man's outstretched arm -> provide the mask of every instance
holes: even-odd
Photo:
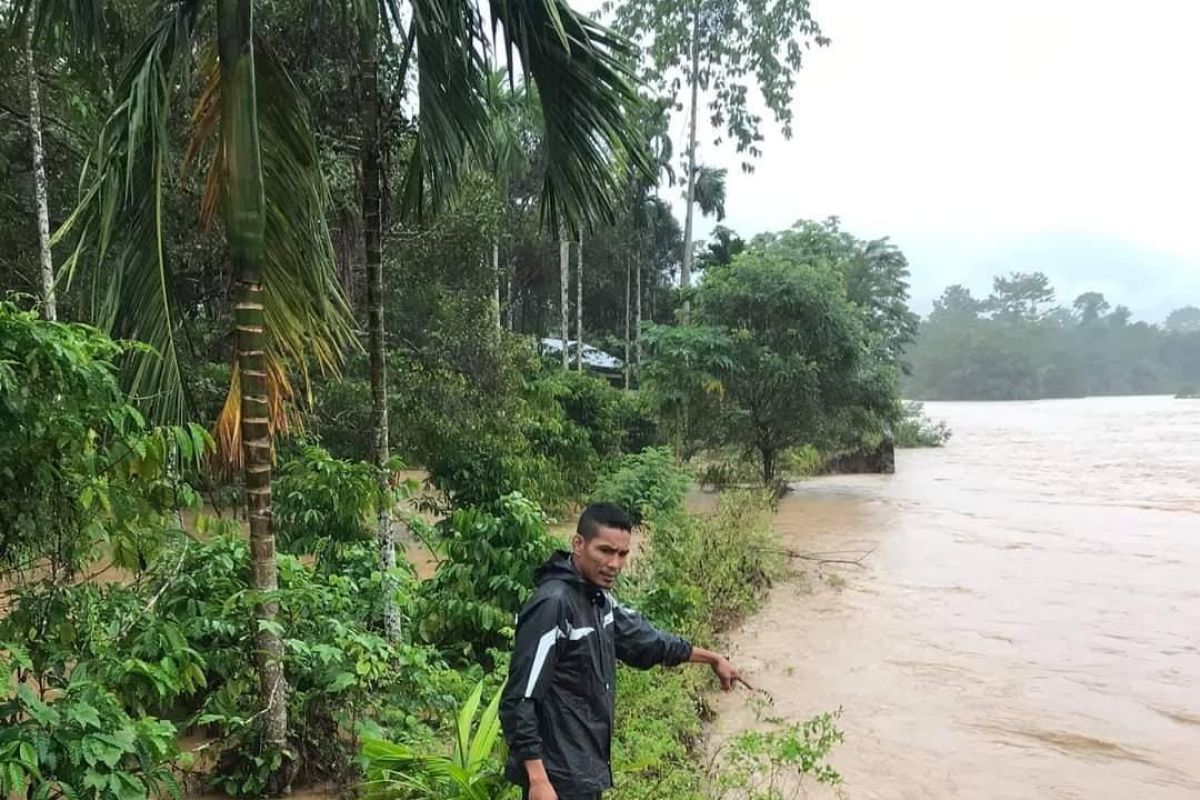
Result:
[[[741,675],[735,666],[724,657],[712,651],[697,647],[693,647],[689,662],[707,664],[711,667],[720,682],[722,690],[729,691],[733,689],[736,683],[741,683],[748,688],[753,688]]]
[[[686,662],[708,664],[719,679],[723,690],[729,691],[739,682],[749,687],[736,668],[724,657],[712,651],[692,645],[679,637],[658,630],[638,613],[614,601],[613,620],[618,659],[635,668],[645,669],[659,664],[670,666]]]

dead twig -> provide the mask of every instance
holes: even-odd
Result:
[[[790,558],[814,562],[821,564],[838,564],[862,567],[865,560],[878,549],[874,546],[864,552],[860,551],[825,551],[803,552],[785,548],[777,550],[777,552]],[[845,553],[861,553],[855,558],[844,558],[830,557]]]

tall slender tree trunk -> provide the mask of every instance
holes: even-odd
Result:
[[[506,328],[511,333],[514,328],[514,280],[513,276],[514,270],[514,263],[510,254],[507,266],[505,277],[506,282],[505,315]]]
[[[642,317],[642,274],[641,251],[640,248],[635,254],[635,326],[634,330],[635,342],[635,366],[639,379],[642,365],[642,346],[641,339]]]
[[[686,210],[683,249],[681,261],[681,286],[686,289],[691,285],[696,167],[697,127],[699,78],[698,72],[699,58],[699,6],[697,2],[693,11],[693,18],[691,44],[691,65],[689,77],[691,93],[690,103]],[[685,303],[685,313],[689,309]]]
[[[583,372],[583,353],[584,341],[582,325],[583,297],[583,235],[581,230],[577,247],[576,292],[576,334],[577,338],[576,355],[576,368],[578,372]]]
[[[561,323],[562,363],[563,369],[569,369],[569,363],[570,356],[568,344],[569,334],[569,261],[570,249],[565,230],[563,228],[560,232],[560,301]]]
[[[624,388],[629,391],[631,383],[631,327],[630,323],[631,313],[631,265],[627,255],[626,260],[625,303],[624,313],[625,329],[624,368]]]
[[[29,125],[32,154],[39,240],[42,299],[42,314],[45,319],[53,321],[57,319],[54,272],[50,245],[47,177],[45,172],[39,85],[37,76],[33,40],[34,27],[30,19],[26,33],[26,61],[29,97]]]
[[[501,282],[499,242],[497,238],[493,241],[492,252],[493,294],[491,302],[492,312],[497,338],[504,327],[501,315]]]
[[[379,7],[377,3],[366,3],[359,24],[360,99],[362,202],[364,245],[367,285],[369,362],[372,403],[373,450],[379,499],[377,513],[377,542],[384,589],[383,627],[386,638],[394,642],[400,639],[401,628],[394,576],[396,548],[391,506],[387,499],[390,494],[387,466],[390,456],[387,399],[385,337],[381,241],[382,225],[380,179],[381,156],[378,95]]]
[[[764,486],[770,487],[775,476],[776,464],[776,454],[774,450],[769,448],[760,448],[760,452],[762,467],[762,473]]]
[[[278,590],[271,490],[272,464],[272,430],[269,416],[263,283],[265,205],[257,120],[251,0],[218,0],[218,36],[221,82],[221,136],[228,169],[228,192],[225,205],[227,238],[238,284],[235,312],[241,399],[241,428],[252,566],[251,588],[261,596],[254,607],[255,657],[264,709],[264,744],[271,748],[285,748],[287,733],[287,689],[283,666],[283,643],[276,626],[277,602],[261,598]]]

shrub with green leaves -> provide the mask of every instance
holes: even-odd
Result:
[[[756,609],[774,578],[784,570],[772,529],[771,496],[764,492],[734,491],[721,495],[716,512],[703,517],[674,512],[653,516],[648,521],[645,546],[622,581],[621,597],[658,626],[681,633],[699,644],[710,644],[713,637]],[[618,678],[617,720],[613,750],[617,789],[613,800],[649,800],[660,797],[700,800],[706,797],[706,776],[695,751],[699,744],[702,719],[708,711],[705,694],[710,678],[701,670],[680,670],[641,672],[622,668]]]
[[[479,713],[485,684],[481,681],[459,708],[453,719],[453,742],[450,754],[420,751],[406,744],[376,739],[365,740],[363,750],[368,781],[365,786],[367,800],[505,800],[518,797],[519,791],[505,779],[503,764],[504,749],[499,718],[500,690],[495,690],[489,704]]]
[[[425,538],[435,543],[439,564],[433,577],[419,586],[416,605],[417,627],[424,638],[447,652],[470,658],[486,658],[486,649],[508,646],[516,612],[532,590],[533,571],[549,557],[557,545],[548,532],[545,517],[535,504],[516,493],[503,498],[495,511],[474,508],[456,509]]]
[[[757,609],[773,581],[785,571],[772,526],[772,499],[768,492],[740,490],[723,493],[714,514],[698,517],[678,512],[660,514],[649,518],[645,548],[631,568],[626,594],[655,623],[703,640]]]
[[[647,518],[679,511],[682,507],[683,498],[692,480],[690,473],[677,463],[669,448],[657,447],[622,457],[615,467],[598,482],[592,494],[592,500],[615,503],[625,509],[639,526]]]
[[[13,644],[0,644],[0,672],[11,677],[0,696],[0,797],[24,796],[36,800],[83,797],[93,800],[131,800],[135,798],[181,798],[181,788],[170,768],[178,752],[176,727],[167,721],[150,717],[133,718],[114,693],[82,667],[74,669],[68,681],[53,691],[42,685],[40,694],[26,677],[32,675],[33,663],[21,648]]]
[[[302,447],[300,455],[280,465],[273,487],[274,513],[277,537],[283,551],[297,554],[322,552],[329,544],[368,541],[374,534],[371,522],[379,501],[376,475],[373,465],[363,462],[353,462],[332,458],[327,450],[311,445]]]
[[[903,415],[893,428],[893,435],[896,447],[906,448],[942,447],[951,437],[952,433],[944,421],[935,422],[924,413],[924,405],[919,402],[905,402]]]
[[[253,638],[249,620],[255,597],[249,590],[249,553],[244,540],[220,535],[208,543],[191,547],[158,602],[161,615],[177,620],[192,647],[204,654],[207,689],[191,712],[190,721],[215,733],[224,749],[214,777],[218,789],[237,796],[261,796],[280,759],[295,756],[302,777],[311,780],[339,776],[351,768],[357,732],[362,728],[417,726],[426,709],[439,709],[448,701],[439,681],[440,661],[431,650],[404,642],[389,644],[376,624],[384,584],[372,544],[351,544],[337,550],[338,569],[314,569],[293,556],[279,556],[278,626],[285,644],[285,672],[289,682],[290,754],[263,751],[260,743],[258,686],[252,658]],[[393,577],[405,609],[415,589],[410,568],[400,566]]]
[[[283,463],[273,484],[274,512],[277,536],[283,551],[295,554],[314,554],[323,562],[337,546],[374,541],[376,536],[376,516],[381,502],[390,507],[417,488],[412,482],[389,480],[389,489],[382,497],[374,464],[333,458],[325,448],[304,444],[297,455]],[[393,458],[385,468],[393,476],[404,467],[401,459]]]
[[[126,350],[95,329],[84,325],[46,322],[6,301],[0,301],[0,532],[0,566],[19,573],[45,559],[53,575],[69,576],[97,556],[102,545],[117,565],[136,571],[144,569],[164,543],[174,509],[198,504],[198,496],[183,480],[186,471],[194,472],[211,441],[201,427],[151,428],[119,389],[114,362]]]
[[[216,787],[231,795],[258,797],[268,791],[275,768],[286,759],[295,759],[302,781],[338,777],[351,773],[359,731],[420,736],[458,697],[465,677],[447,669],[435,650],[408,642],[390,643],[382,635],[378,622],[384,585],[373,544],[349,544],[339,549],[328,570],[318,570],[287,554],[279,557],[278,625],[285,644],[285,672],[289,681],[290,753],[262,749],[258,682],[254,664],[249,552],[246,542],[232,533],[237,524],[205,522],[200,525],[204,543],[190,540],[163,554],[137,586],[35,583],[16,592],[13,610],[0,621],[0,641],[29,641],[22,654],[23,681],[53,697],[71,697],[75,687],[93,684],[107,693],[92,705],[108,698],[123,714],[152,723],[157,716],[176,720],[181,729],[200,729],[211,737],[219,757],[213,776]],[[416,587],[409,567],[399,567],[394,577],[406,616]],[[61,717],[47,717],[45,734],[55,736]],[[173,744],[176,726],[168,724]]]
[[[834,747],[843,741],[843,734],[835,725],[838,714],[824,713],[804,722],[787,725],[766,731],[747,730],[729,739],[714,759],[710,771],[710,799],[715,800],[789,800],[806,796],[802,780],[809,776],[818,784],[837,786],[842,782],[841,776],[826,760]]]

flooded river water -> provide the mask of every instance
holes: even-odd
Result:
[[[841,706],[845,739],[831,760],[844,776],[848,800],[883,798],[1067,798],[1148,800],[1200,797],[1200,402],[1163,398],[1111,398],[1027,403],[927,404],[927,413],[950,423],[955,436],[944,449],[901,452],[895,476],[846,476],[806,482],[783,501],[777,521],[787,546],[799,551],[872,551],[862,567],[796,562],[804,577],[776,588],[766,608],[733,639],[736,659],[776,701],[770,714],[796,720]],[[761,723],[743,694],[720,700],[716,737]],[[809,797],[833,796],[811,787]]]

